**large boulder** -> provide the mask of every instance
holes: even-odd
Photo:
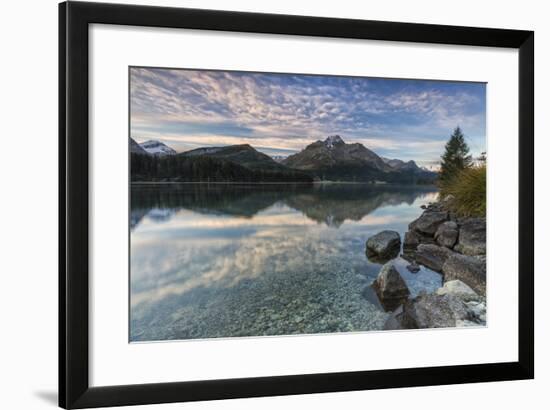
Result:
[[[419,218],[409,224],[409,230],[415,230],[422,234],[432,236],[436,233],[438,226],[449,219],[449,215],[447,211],[434,211],[428,210],[423,213]]]
[[[369,238],[366,243],[366,253],[369,258],[379,261],[385,261],[396,257],[399,253],[401,245],[401,241],[399,233],[395,231],[385,230]]]
[[[437,243],[442,246],[452,249],[456,242],[459,234],[458,230],[458,226],[456,222],[452,221],[446,221],[439,226],[435,234],[435,238]]]
[[[486,222],[484,218],[470,218],[462,221],[459,232],[458,242],[454,249],[459,252],[465,255],[475,256],[476,255],[486,255]]]
[[[397,309],[386,322],[384,328],[388,330],[403,329],[440,328],[462,326],[466,323],[470,323],[474,318],[467,305],[459,298],[450,294],[441,295],[433,294],[425,294],[408,301]]]
[[[405,281],[395,267],[392,262],[384,264],[379,273],[377,278],[373,284],[373,286],[376,290],[380,298],[384,300],[393,299],[400,299],[407,298],[410,293]]]
[[[474,257],[451,252],[441,268],[446,282],[457,279],[465,283],[480,295],[486,295],[486,264],[484,260]]]
[[[420,243],[420,236],[417,232],[413,230],[409,230],[404,234],[403,247],[404,251],[414,251]]]
[[[469,286],[460,280],[456,279],[445,282],[443,286],[436,291],[436,294],[441,295],[450,294],[458,297],[464,301],[467,302],[475,300],[476,301],[481,300],[475,291]]]
[[[449,249],[445,247],[440,246],[431,244],[420,244],[417,248],[415,256],[416,262],[425,266],[437,272],[441,272],[444,264],[449,257],[453,252]]]

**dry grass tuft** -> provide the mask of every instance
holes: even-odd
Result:
[[[451,181],[440,186],[440,194],[442,199],[449,195],[453,195],[454,199],[449,205],[450,209],[461,216],[485,216],[486,212],[486,166],[485,165],[465,169],[458,173]]]

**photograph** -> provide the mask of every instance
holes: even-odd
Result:
[[[129,66],[129,243],[129,342],[150,342],[199,339],[327,334],[337,333],[477,327],[488,327],[486,264],[486,169],[490,161],[486,140],[486,83],[446,80],[343,76],[308,73],[279,73]]]

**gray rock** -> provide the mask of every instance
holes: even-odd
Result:
[[[416,250],[417,247],[420,243],[420,236],[417,232],[413,230],[409,230],[404,234],[404,238],[403,245],[404,250]]]
[[[429,235],[433,236],[437,230],[440,224],[448,220],[448,212],[444,211],[434,211],[428,210],[423,213],[419,218],[412,222],[409,226],[409,230],[415,230],[425,235]]]
[[[421,244],[417,247],[416,256],[416,262],[425,266],[437,272],[441,272],[444,264],[449,257],[453,252],[447,248],[435,245],[429,244]]]
[[[466,303],[467,306],[470,312],[473,317],[475,322],[485,325],[486,323],[486,303],[483,301],[471,301]]]
[[[428,204],[427,209],[431,211],[444,211],[444,209],[441,203],[439,202],[432,202]]]
[[[407,298],[410,293],[406,283],[391,261],[387,262],[381,269],[373,285],[381,299],[385,300],[390,299],[400,299]]]
[[[384,330],[397,330],[404,329],[403,324],[402,326],[401,322],[403,315],[403,305],[400,305],[391,315],[386,321],[384,325]]]
[[[388,260],[398,256],[401,245],[401,241],[399,233],[395,231],[386,230],[378,233],[367,240],[366,245],[366,252],[369,257],[380,260]]]
[[[402,307],[398,308],[386,322],[384,328],[388,330],[397,329],[406,329],[437,328],[463,326],[466,321],[471,322],[473,318],[466,304],[457,297],[449,294],[443,295],[428,294],[419,296],[406,302]]]
[[[460,280],[472,288],[476,292],[481,295],[486,295],[486,265],[484,261],[474,257],[463,255],[453,252],[451,253],[442,266],[442,271],[444,275],[445,281],[450,281],[456,279]]]
[[[458,226],[456,222],[452,221],[446,221],[439,226],[434,236],[438,244],[452,249],[456,242],[459,234],[458,230]]]
[[[412,273],[416,273],[420,271],[420,267],[416,262],[412,262],[412,263],[406,266],[407,270],[408,270]]]
[[[461,222],[458,239],[458,242],[454,249],[462,254],[471,256],[480,255],[486,255],[486,222],[484,218],[469,218]]]
[[[436,243],[434,238],[430,236],[424,235],[414,230],[410,230],[405,233],[404,237],[403,246],[404,251],[408,252],[415,251],[418,245],[423,243],[426,244],[434,244]]]
[[[437,289],[436,294],[440,295],[444,295],[448,294],[455,295],[460,297],[464,296],[466,297],[473,296],[477,296],[473,289],[460,280],[455,279],[444,283],[442,288]]]
[[[480,326],[480,323],[468,320],[457,320],[456,325],[456,327],[465,327]]]

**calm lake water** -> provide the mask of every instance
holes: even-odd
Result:
[[[408,224],[422,213],[420,206],[434,200],[437,193],[434,187],[394,186],[378,186],[358,184],[283,185],[183,184],[133,185],[131,189],[130,341],[147,341],[226,337],[301,334],[380,330],[388,316],[369,287],[382,265],[367,260],[364,243],[372,235],[384,229],[396,230],[403,236]],[[407,261],[397,257],[396,266],[407,282],[413,296],[424,290],[430,292],[441,286],[441,275],[422,267],[415,275],[406,270]]]

